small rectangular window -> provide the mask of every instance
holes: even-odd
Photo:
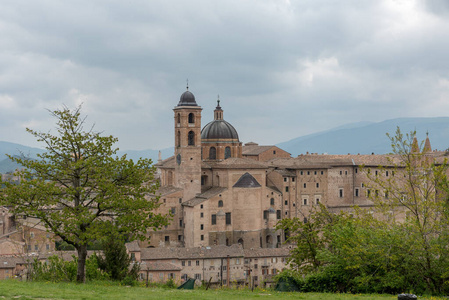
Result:
[[[317,205],[319,205],[320,201],[319,197],[318,199],[317,197],[315,203]]]
[[[343,189],[339,189],[339,197],[342,198],[343,198]]]
[[[285,200],[285,205],[288,205],[288,200]]]
[[[295,179],[296,178],[292,177],[292,182],[295,182]]]
[[[306,206],[308,205],[308,200],[309,199],[305,198],[303,200],[303,205]]]
[[[340,175],[342,175],[342,171],[340,171]]]
[[[211,223],[212,225],[216,225],[216,214],[212,214],[211,219]]]
[[[307,171],[307,175],[310,175],[310,171]]]
[[[285,187],[285,192],[289,192],[289,187],[287,187],[289,186]]]
[[[284,177],[284,182],[287,182],[287,177]]]
[[[201,219],[202,218],[204,217],[204,213],[202,211],[200,214]]]
[[[306,188],[306,183],[305,184],[304,182],[303,187]]]
[[[226,225],[230,225],[231,223],[231,213],[229,212],[227,213],[226,214]]]
[[[356,167],[355,169],[355,173],[357,174],[358,173],[358,169]]]
[[[389,172],[387,170],[386,172],[386,176],[388,177],[389,176]]]
[[[317,175],[317,171],[314,171],[314,175]]]
[[[316,183],[316,188],[319,188],[319,183]]]
[[[276,216],[278,220],[281,219],[281,210],[277,210],[276,212]]]
[[[174,208],[171,208],[171,213],[174,214],[176,213],[176,208],[172,207]]]
[[[268,220],[268,214],[269,214],[268,210],[264,210],[263,213],[263,218],[264,220]]]
[[[303,175],[303,171],[300,171],[300,175]]]
[[[204,235],[200,235],[202,236],[200,237],[202,242],[204,239]]]
[[[200,226],[200,230],[204,230],[204,225],[202,223]]]
[[[183,221],[181,218],[179,221],[179,226],[182,227],[183,227]]]
[[[355,188],[355,197],[359,197],[359,189],[357,188]]]
[[[324,171],[321,171],[321,175],[325,174],[324,173]]]

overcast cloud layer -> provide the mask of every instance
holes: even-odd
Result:
[[[158,149],[173,146],[173,109],[185,89],[187,77],[198,104],[203,107],[203,125],[212,120],[218,93],[227,119],[238,130],[242,142],[254,141],[263,144],[273,144],[347,123],[362,121],[378,121],[400,117],[449,116],[449,0],[422,1],[408,0],[363,1],[308,0],[298,1],[251,0],[103,1],[2,0],[0,4],[0,139],[37,147],[35,139],[24,131],[27,126],[40,131],[54,130],[54,121],[47,111],[67,106],[74,107],[82,103],[89,123],[95,123],[96,129],[118,137],[120,149]]]

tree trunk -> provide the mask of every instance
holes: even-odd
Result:
[[[82,245],[78,248],[77,249],[78,255],[78,259],[77,278],[77,282],[80,283],[84,283],[85,281],[85,266],[87,254],[87,245]]]

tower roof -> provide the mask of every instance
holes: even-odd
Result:
[[[180,100],[177,106],[198,106],[196,102],[195,97],[188,89],[188,87],[187,86],[187,90],[181,95]]]
[[[241,176],[237,182],[235,183],[233,187],[248,188],[252,188],[261,187],[261,186],[253,176],[247,172],[245,174]]]

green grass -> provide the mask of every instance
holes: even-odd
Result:
[[[249,290],[224,289],[207,291],[202,289],[190,290],[184,290],[138,287],[129,287],[119,286],[110,282],[102,282],[82,284],[70,283],[26,282],[21,282],[13,280],[4,280],[0,282],[0,299],[184,299],[193,299],[197,300],[206,299],[288,299],[333,300],[358,300],[397,299],[397,296],[391,295],[363,295],[341,294],[299,293],[283,293],[270,290],[254,290],[254,293]],[[430,299],[435,300],[444,298],[431,297],[425,298],[420,299]]]

